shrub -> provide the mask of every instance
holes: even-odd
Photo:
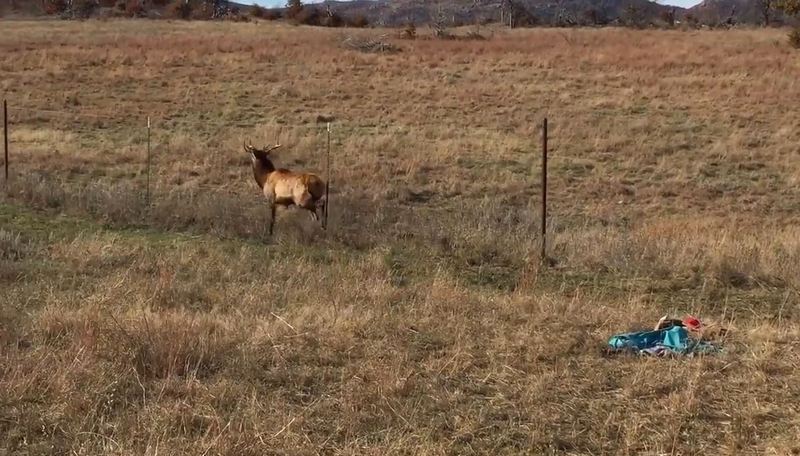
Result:
[[[400,37],[403,39],[416,39],[417,35],[416,27],[414,23],[413,22],[409,22],[401,33]]]
[[[52,15],[60,14],[66,11],[68,5],[67,4],[66,0],[45,0],[43,3],[43,9],[45,14]]]
[[[76,17],[87,18],[91,16],[97,8],[99,4],[97,0],[73,0],[72,5],[72,14]]]
[[[281,12],[278,10],[270,9],[265,11],[264,19],[272,21],[281,19],[283,17]]]
[[[582,15],[583,19],[583,24],[588,25],[599,25],[599,16],[600,14],[596,8],[591,7],[583,11]]]
[[[234,13],[236,14],[229,14],[227,17],[228,20],[235,22],[249,22],[251,18],[251,16],[246,15],[238,13]]]
[[[366,53],[393,53],[400,52],[399,48],[393,44],[369,37],[346,37],[341,43],[344,48]]]
[[[290,19],[294,19],[303,12],[305,8],[301,0],[289,0],[287,3],[286,17]]]
[[[363,14],[359,14],[353,18],[348,21],[347,25],[351,27],[361,28],[365,28],[369,25],[369,21]]]
[[[303,7],[299,12],[289,15],[289,12],[287,10],[287,16],[291,19],[293,23],[300,25],[309,25],[313,26],[320,25],[322,17],[318,9],[314,8],[309,8]]]
[[[319,25],[327,27],[340,27],[344,25],[345,21],[336,13],[321,15],[320,21]]]
[[[482,41],[487,39],[487,37],[482,34],[479,27],[476,27],[465,34],[462,38],[462,39],[467,40],[478,40]]]
[[[144,16],[146,12],[143,4],[142,0],[127,0],[125,4],[125,12],[127,16],[132,17],[139,17]]]
[[[253,4],[251,11],[250,9],[250,14],[252,17],[259,18],[263,18],[266,14],[266,9],[257,4]]]
[[[661,20],[670,27],[674,27],[675,23],[675,19],[676,17],[674,9],[667,10],[661,11],[659,15]]]
[[[192,7],[192,12],[190,16],[191,19],[200,20],[209,20],[215,18],[214,11],[214,6],[208,2],[204,2],[198,6]]]
[[[790,46],[796,49],[800,49],[800,26],[798,26],[789,32],[788,38]]]
[[[22,237],[20,233],[10,231],[0,228],[0,260],[19,261],[31,255],[34,250],[32,242]]]
[[[183,0],[174,0],[169,7],[169,13],[171,17],[187,20],[192,17],[193,8],[191,4],[187,1]]]
[[[622,23],[628,27],[639,28],[643,28],[645,24],[645,17],[642,9],[637,6],[638,5],[630,4],[624,8],[621,18]]]

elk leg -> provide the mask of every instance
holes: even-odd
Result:
[[[269,224],[269,236],[273,236],[273,230],[275,221],[276,213],[276,206],[274,202],[271,202],[271,216]]]
[[[325,223],[324,216],[325,218],[325,214],[326,200],[322,199],[315,202],[314,207],[315,221],[319,221],[324,229],[326,228]]]

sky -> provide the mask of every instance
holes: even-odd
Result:
[[[702,2],[699,0],[665,0],[658,3],[669,5],[677,6],[686,8],[694,6]]]
[[[703,0],[662,0],[658,3],[677,6],[684,7],[690,7],[700,3]],[[281,6],[285,6],[287,0],[256,0],[256,4],[257,3],[264,6],[272,7]],[[307,0],[303,3],[317,3],[322,0],[313,1],[315,0]],[[240,1],[240,3],[247,3],[249,2],[244,2]]]
[[[286,5],[286,0],[257,0],[254,2],[263,6],[272,7],[281,7]],[[313,0],[306,0],[302,3],[319,3],[320,0],[315,1]],[[247,4],[249,2],[239,1],[239,3]]]

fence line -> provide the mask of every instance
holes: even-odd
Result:
[[[5,184],[8,185],[9,175],[9,153],[8,130],[8,117],[7,100],[3,99],[3,113],[4,135],[4,170]]]
[[[154,125],[158,120],[172,120],[177,116],[168,114],[154,115],[142,110],[128,111],[117,113],[93,113],[77,111],[32,108],[34,107],[8,105],[9,112],[17,111],[38,114],[58,115],[75,118],[85,117],[104,120],[127,120],[132,116],[141,116],[144,123],[149,116]],[[412,129],[424,128],[425,124],[416,125],[412,124],[366,125],[350,124],[333,120],[329,122],[333,124],[340,130],[363,130],[386,131],[397,132],[406,130],[410,133]],[[289,125],[276,122],[253,122],[253,125],[270,126],[285,128],[292,130],[313,130],[324,134],[328,120],[324,122],[318,121],[314,123]],[[245,128],[232,126],[227,123],[202,120],[204,126],[216,128],[230,128],[245,129]],[[464,128],[460,125],[450,125],[455,128]],[[235,119],[230,122],[237,122]]]
[[[119,113],[114,114],[108,113],[99,114],[95,113],[80,112],[59,110],[33,108],[22,106],[10,106],[8,111],[28,112],[38,114],[50,114],[77,117],[88,117],[98,119],[112,120],[121,118],[130,117],[131,112]],[[132,114],[145,115],[143,111],[136,111]]]
[[[258,205],[265,205],[267,201],[263,193],[256,187],[254,182],[249,180],[233,188],[220,187],[209,185],[200,185],[187,187],[175,186],[165,183],[153,185],[152,190],[152,201],[156,204],[159,200],[174,196],[192,198],[205,195],[210,197],[221,196],[234,198],[243,203]],[[130,184],[127,188],[136,191],[144,199],[144,191],[141,185],[141,181],[128,180],[120,181],[98,181],[82,182],[63,178],[54,180],[44,175],[40,175],[34,172],[19,175],[22,179],[18,180],[17,184],[23,184],[25,178],[31,178],[50,187],[58,187],[65,190],[80,191],[98,189],[119,190],[119,185]],[[392,203],[383,201],[380,206],[386,209],[408,209],[417,206],[414,204]],[[426,207],[431,210],[437,210],[436,206],[430,205]],[[358,198],[360,196],[351,194],[348,198]]]
[[[141,128],[147,128],[141,134],[147,138],[147,163],[144,169],[145,177],[138,173],[138,178],[129,181],[132,188],[138,188],[139,197],[144,196],[145,207],[149,208],[153,207],[151,200],[151,157],[150,150],[151,118],[142,111],[137,111],[113,115],[103,115],[97,112],[92,113],[49,109],[41,109],[24,106],[20,107],[8,106],[7,109],[12,111],[67,116],[75,118],[113,119],[135,123],[129,119],[137,114],[142,120]],[[178,192],[192,198],[197,192],[212,195],[226,194],[240,200],[243,204],[263,203],[263,195],[259,192],[247,190],[231,190],[224,187],[198,184],[185,187],[178,186],[157,182],[153,186],[154,200],[165,195],[171,196]],[[326,180],[326,203],[323,226],[327,228],[329,199],[328,186],[334,178],[330,163],[331,129],[330,122],[323,123],[319,121],[315,124],[295,125],[273,124],[254,122],[254,125],[265,125],[278,127],[280,133],[284,127],[290,130],[312,130],[321,135],[327,130],[327,138],[328,150],[325,158]],[[541,253],[542,259],[546,258],[546,236],[547,150],[547,119],[544,119],[543,130],[542,197],[541,226]],[[335,125],[340,130],[358,130],[383,131],[393,134],[406,130],[409,134],[414,133],[414,125],[393,126],[389,125],[350,125],[344,123]],[[65,185],[75,184],[77,189],[82,183],[66,180],[62,180]],[[434,141],[417,135],[416,141]],[[146,187],[142,189],[142,178],[146,178]],[[202,125],[209,127],[212,123],[201,121]],[[9,161],[7,157],[5,163],[7,169]],[[91,189],[91,184],[83,186]],[[3,120],[8,121],[7,113]],[[245,130],[239,126],[238,131]],[[148,217],[149,209],[144,216]]]

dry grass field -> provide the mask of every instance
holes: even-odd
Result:
[[[395,54],[365,54],[341,46],[345,32],[261,23],[191,23],[131,21],[1,22],[0,83],[10,108],[12,177],[0,199],[0,455],[495,454],[799,454],[800,442],[800,54],[788,48],[782,31],[493,30],[488,40],[387,39],[401,49]],[[280,214],[273,239],[263,235],[268,213],[253,180],[241,141],[285,144],[277,156],[279,166],[324,173],[325,134],[319,116],[334,116],[331,230],[323,232],[297,211]],[[731,328],[720,355],[678,359],[603,356],[601,349],[611,334],[652,326],[661,315],[688,313]],[[539,124],[544,115],[550,119],[550,252],[556,267],[538,266]],[[152,116],[152,200],[144,202],[147,116]],[[376,37],[392,31],[368,30],[351,33]]]

